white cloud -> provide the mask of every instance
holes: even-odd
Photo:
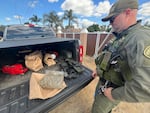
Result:
[[[75,14],[77,14],[85,16],[91,16],[93,14],[94,8],[95,7],[92,0],[82,0],[82,3],[81,0],[65,0],[63,4],[62,3],[61,7],[63,10],[67,10],[72,9]]]
[[[63,16],[64,14],[64,12],[58,12],[57,15],[59,16]]]
[[[96,6],[92,0],[82,0],[82,3],[81,0],[65,0],[61,6],[61,7],[63,10],[67,10],[72,9],[75,14],[79,14],[79,15],[88,17],[93,16],[101,16],[103,14],[108,13],[109,10],[111,6],[109,0],[106,0],[102,2],[99,2],[98,6],[97,4]]]
[[[78,24],[74,23],[73,24],[74,28],[77,28],[75,29],[79,28]]]
[[[142,23],[144,24],[148,22],[150,25],[150,2],[145,2],[147,3],[142,3],[144,4],[140,5],[138,13],[138,19],[142,19]]]
[[[11,21],[11,18],[7,17],[4,19],[7,21]]]
[[[143,16],[150,16],[150,2],[145,2],[147,3],[144,3],[141,5],[139,10],[139,14]]]
[[[51,3],[55,2],[58,2],[60,0],[48,0],[48,2],[53,2]]]
[[[80,27],[85,28],[86,28],[90,26],[91,25],[95,24],[96,23],[87,19],[81,19],[77,21],[80,23],[78,24],[83,25]]]
[[[22,16],[18,15],[17,15],[12,16],[16,19],[23,18]]]
[[[38,0],[36,0],[28,2],[28,6],[32,8],[36,7],[37,3],[38,5]]]
[[[109,10],[111,6],[110,2],[107,0],[106,0],[102,2],[99,2],[98,6],[95,8],[94,15],[97,16],[101,16],[101,15],[109,13]]]

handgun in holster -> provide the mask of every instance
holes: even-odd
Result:
[[[104,94],[104,92],[105,88],[109,88],[110,87],[115,88],[119,87],[119,86],[115,84],[110,81],[106,80],[102,78],[100,78],[102,83],[102,86],[101,84],[97,90],[97,93],[100,94]]]
[[[100,85],[97,91],[98,94],[103,94],[106,87],[107,89],[109,86],[109,81],[107,81],[103,84],[105,85]]]

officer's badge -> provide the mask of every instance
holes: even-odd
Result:
[[[150,46],[147,46],[144,50],[144,55],[148,58],[150,58]]]

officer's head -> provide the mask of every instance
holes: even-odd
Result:
[[[129,24],[133,25],[131,24],[135,23],[136,19],[136,17],[138,6],[138,0],[117,0],[117,2],[113,4],[111,8],[110,9],[109,13],[106,17],[102,18],[103,23],[104,22],[109,21],[113,28],[114,27],[118,27],[115,25],[113,25],[119,22],[122,27],[125,27],[124,25],[124,24],[128,25],[126,27],[129,26],[128,24]],[[124,29],[126,28],[121,28]],[[130,19],[130,23],[129,21]],[[116,19],[117,18],[119,19]]]

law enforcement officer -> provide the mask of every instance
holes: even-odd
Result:
[[[150,29],[146,28],[145,27],[141,25],[141,21],[137,21],[137,17],[136,19],[138,8],[138,0],[118,0],[117,2],[113,4],[108,15],[104,19],[103,17],[102,21],[109,21],[112,26],[112,28],[114,32],[113,33],[116,37],[116,39],[112,42],[114,43],[107,44],[110,46],[107,49],[102,51],[95,61],[97,67],[95,72],[93,72],[93,78],[96,74],[100,77],[99,82],[96,88],[95,94],[95,98],[92,109],[92,113],[106,113],[111,112],[111,111],[115,106],[119,104],[120,101],[133,102],[150,102],[150,46]]]

